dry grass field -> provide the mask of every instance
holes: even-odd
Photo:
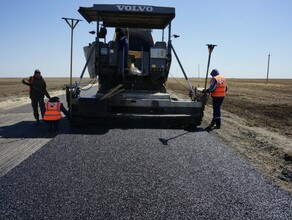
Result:
[[[270,79],[267,85],[266,80],[254,79],[228,79],[228,92],[226,97],[222,106],[222,129],[209,132],[225,143],[233,151],[242,156],[254,167],[272,180],[280,187],[292,193],[292,93],[292,79],[286,80],[282,80]],[[23,98],[28,96],[28,87],[21,83],[21,78],[0,78],[0,104],[8,101],[21,102]],[[167,88],[178,96],[187,97],[188,95],[187,82],[183,79],[175,79],[169,78],[167,84]],[[45,78],[47,85],[47,89],[50,93],[57,90],[62,90],[65,84],[70,84],[69,78]],[[209,98],[202,126],[206,126],[210,122],[212,115],[211,98]],[[204,87],[204,79],[191,78],[190,80],[192,85],[196,87]],[[86,85],[91,80],[86,78],[82,81],[82,85]],[[78,77],[72,81],[78,81]]]
[[[275,131],[288,136],[292,137],[292,79],[286,80],[269,80],[267,85],[266,80],[254,79],[228,79],[228,93],[223,103],[222,109],[235,114],[248,120],[251,126],[255,126],[264,127],[272,131]],[[178,81],[181,82],[183,86],[178,86],[177,81],[170,80],[168,83],[168,87],[173,90],[186,95],[189,93],[184,88],[188,86],[183,78]],[[198,87],[204,87],[205,83],[203,79],[192,79],[191,84]],[[211,99],[209,99],[209,104],[211,104]]]
[[[12,98],[17,100],[18,98],[27,97],[28,95],[29,87],[25,85],[24,86],[21,82],[22,78],[0,78],[0,102],[4,100],[7,100],[7,98]],[[65,84],[70,84],[70,79],[71,78],[68,77],[64,78],[45,78],[46,83],[48,92],[56,91],[61,90],[63,89]],[[86,79],[82,80],[82,85],[86,85],[87,83],[91,81],[92,80],[88,78],[84,78]],[[76,83],[75,82],[75,81],[79,82],[79,78],[73,78],[72,80],[72,84]]]

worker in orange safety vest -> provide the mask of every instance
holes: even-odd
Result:
[[[43,119],[43,120],[47,122],[49,126],[49,130],[56,130],[58,129],[59,121],[60,121],[62,117],[61,112],[63,112],[70,121],[70,117],[68,112],[60,101],[58,97],[51,97],[47,103],[46,102],[45,109],[46,109],[45,112]]]
[[[207,90],[206,93],[211,93],[212,98],[213,110],[213,118],[209,126],[208,125],[208,129],[217,128],[215,129],[220,129],[221,125],[221,106],[225,97],[226,93],[228,89],[227,86],[227,82],[224,76],[220,75],[219,71],[217,69],[213,69],[210,74],[212,78],[210,82],[210,86]],[[213,126],[216,125],[215,127]]]

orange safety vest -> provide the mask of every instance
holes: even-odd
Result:
[[[212,80],[216,80],[216,87],[215,89],[211,94],[212,97],[225,97],[226,93],[226,89],[227,85],[226,80],[223,76],[219,75],[216,75],[215,77],[211,79],[211,81],[212,83]]]
[[[47,102],[46,105],[46,109],[43,119],[45,121],[53,121],[60,120],[62,117],[60,108],[61,104],[60,102]]]

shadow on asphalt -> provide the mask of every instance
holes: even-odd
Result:
[[[71,125],[67,119],[63,118],[60,122],[58,130],[54,130],[52,131],[48,129],[48,125],[43,121],[37,123],[34,121],[25,121],[19,122],[15,124],[7,126],[0,126],[0,137],[3,138],[53,138],[60,134],[104,134],[113,129],[170,129],[174,129],[183,130],[187,133],[194,132],[201,132],[206,130],[202,127],[188,126],[177,126],[173,124],[168,124],[157,122],[151,122],[144,120],[140,121],[114,122],[109,121],[97,124],[89,124]],[[163,142],[167,144],[167,141]],[[169,138],[174,139],[175,137]]]
[[[108,132],[109,130],[116,129],[120,129],[124,130],[131,129],[168,129],[185,130],[187,133],[192,132],[200,132],[205,131],[205,129],[201,127],[189,126],[177,126],[176,124],[170,123],[163,123],[160,121],[155,121],[157,122],[146,120],[132,120],[126,121],[123,120],[119,121],[110,121],[104,122],[97,124],[89,124],[75,125],[71,125],[71,127],[70,132],[74,134],[100,134]]]
[[[68,133],[68,128],[70,128],[69,122],[68,121],[64,119],[65,120],[61,120],[58,130],[50,131],[48,126],[46,122],[42,121],[38,122],[38,123],[34,121],[22,121],[12,125],[5,126],[1,126],[0,129],[0,137],[3,138],[19,138],[23,139],[30,138],[52,138],[59,134],[60,133],[64,133],[62,132]]]

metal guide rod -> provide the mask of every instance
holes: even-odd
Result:
[[[70,65],[70,108],[69,106],[70,113],[70,117],[72,113],[72,68],[73,52],[73,31],[76,26],[80,20],[81,21],[83,20],[71,18],[66,18],[62,17],[62,19],[64,19],[71,29],[71,48]]]
[[[208,61],[206,74],[205,83],[204,89],[206,90],[207,81],[209,69],[211,57],[211,54],[215,46],[216,46],[218,45],[208,44],[207,43],[209,55],[208,57]]]
[[[206,75],[205,81],[204,92],[205,90],[204,95],[204,103],[203,103],[204,105],[204,107],[207,101],[207,97],[206,93],[207,95],[206,91],[207,81],[209,69],[211,57],[212,52],[215,46],[216,46],[218,45],[208,44],[207,43],[209,55],[208,57],[208,61]]]
[[[188,84],[190,88],[190,90],[193,94],[194,92],[194,91],[191,85],[185,72],[179,59],[176,53],[172,44],[171,43],[171,48],[173,51],[178,62],[181,69]]]

